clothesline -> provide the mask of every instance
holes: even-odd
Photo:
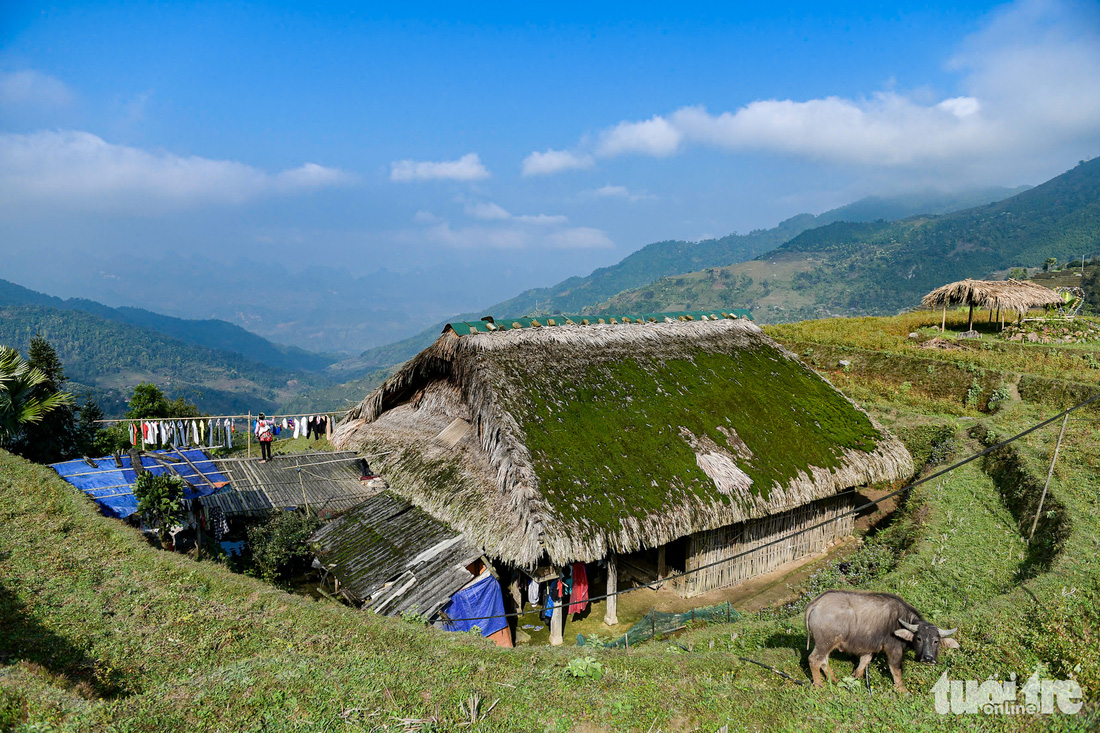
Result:
[[[259,412],[239,415],[216,415],[185,417],[158,417],[105,419],[93,421],[99,423],[120,423],[169,420],[176,421],[189,421],[219,419],[247,419],[256,418]],[[337,414],[346,412],[352,408],[342,408],[342,409],[295,414],[281,413],[271,413],[268,419],[307,417],[321,415]]]

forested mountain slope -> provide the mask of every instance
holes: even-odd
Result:
[[[1088,161],[1043,184],[1005,200],[941,216],[918,216],[895,222],[838,222],[803,232],[785,244],[752,261],[675,276],[618,295],[589,309],[593,312],[740,307],[752,308],[758,321],[787,321],[828,315],[887,314],[917,305],[922,295],[944,283],[968,277],[982,278],[1015,266],[1036,267],[1052,256],[1062,261],[1100,253],[1100,161]]]
[[[182,396],[195,402],[201,409],[216,414],[275,409],[304,388],[325,383],[324,377],[304,372],[293,372],[231,352],[183,342],[149,329],[105,319],[87,312],[34,305],[0,305],[0,344],[12,346],[25,353],[31,338],[38,332],[53,345],[63,362],[73,390],[85,392],[97,400],[108,415],[118,415],[126,410],[124,401],[138,383],[145,381],[157,383],[172,397]]]
[[[0,278],[0,306],[36,305],[56,309],[87,312],[107,320],[153,330],[172,338],[195,345],[234,352],[275,367],[290,370],[319,371],[336,361],[335,357],[315,353],[296,347],[276,344],[241,327],[218,319],[190,320],[168,316],[140,308],[126,307],[114,308],[95,301],[81,298],[62,299],[35,291]]]
[[[890,220],[921,213],[938,214],[1005,198],[1027,188],[1012,189],[993,187],[953,193],[928,191],[893,197],[870,197],[817,215],[801,214],[786,220],[773,228],[695,242],[671,240],[649,244],[612,266],[597,269],[587,276],[570,278],[551,287],[531,289],[513,298],[488,307],[479,312],[457,315],[450,320],[476,320],[486,313],[499,317],[532,314],[574,313],[630,288],[639,288],[665,277],[740,262],[774,250],[793,238],[813,228],[840,221]],[[359,377],[374,369],[391,366],[412,357],[435,339],[445,324],[439,323],[408,339],[371,349],[333,366],[332,371],[341,380]]]

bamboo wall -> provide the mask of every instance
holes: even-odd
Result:
[[[851,495],[841,497],[832,497],[807,504],[790,511],[718,529],[692,534],[689,543],[685,571],[707,565],[760,545],[779,536],[834,518],[851,508]],[[752,578],[769,572],[790,561],[824,551],[838,539],[852,534],[854,518],[850,514],[838,520],[734,560],[690,574],[672,578],[670,587],[683,597],[691,597],[711,590],[733,586]]]

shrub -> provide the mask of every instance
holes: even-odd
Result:
[[[311,534],[321,526],[321,521],[314,513],[289,511],[280,514],[263,523],[247,528],[248,543],[255,571],[267,582],[277,582],[304,564],[312,555],[305,543]]]
[[[169,529],[182,521],[184,514],[182,505],[184,486],[182,479],[176,476],[160,475],[144,472],[137,477],[134,484],[134,495],[138,501],[138,512],[148,525],[158,529],[162,543],[167,540]]]

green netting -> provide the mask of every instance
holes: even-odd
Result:
[[[683,629],[696,622],[703,621],[710,623],[730,623],[739,619],[740,615],[729,602],[718,605],[694,609],[680,613],[650,611],[621,637],[605,644],[605,648],[619,648],[628,647],[648,640],[658,634],[667,634]],[[583,635],[577,635],[577,646],[592,645]]]

